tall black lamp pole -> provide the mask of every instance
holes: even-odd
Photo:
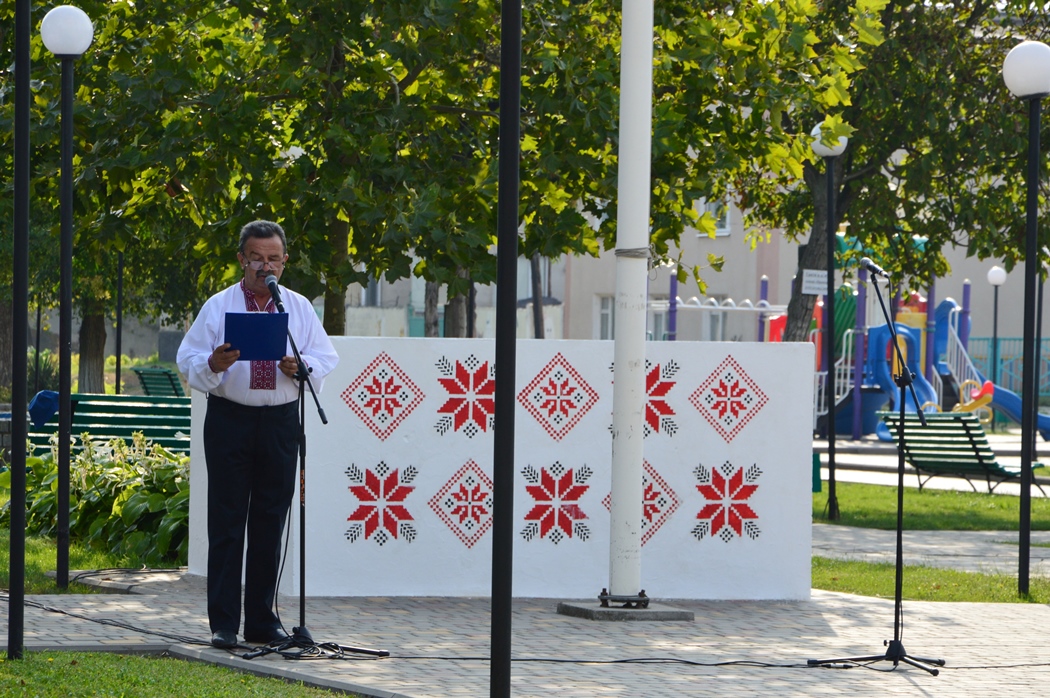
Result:
[[[1004,80],[1011,93],[1027,101],[1029,108],[1029,123],[1027,165],[1024,328],[1023,335],[1021,482],[1019,528],[1019,556],[1018,593],[1025,596],[1029,591],[1032,465],[1037,404],[1037,387],[1034,382],[1036,351],[1034,339],[1036,329],[1037,275],[1040,265],[1038,234],[1038,191],[1040,175],[1040,115],[1041,99],[1050,93],[1050,47],[1040,42],[1025,41],[1013,48],[1005,58],[1002,71]]]
[[[56,582],[60,589],[68,587],[70,438],[72,416],[71,403],[72,269],[73,245],[73,145],[74,63],[89,47],[93,38],[93,26],[86,13],[76,7],[65,5],[54,8],[45,15],[40,28],[41,37],[47,49],[61,60],[61,173],[60,196],[60,349],[60,401],[59,408]]]
[[[831,146],[825,145],[821,139],[821,125],[817,125],[810,134],[814,137],[812,148],[817,155],[824,158],[826,167],[826,176],[827,217],[826,224],[827,274],[826,319],[824,335],[826,362],[825,398],[827,407],[828,469],[829,473],[828,490],[828,520],[836,520],[840,518],[836,491],[835,468],[835,443],[836,439],[835,418],[834,312],[834,283],[835,267],[834,256],[836,244],[836,200],[837,190],[834,172],[836,159],[846,149],[847,137],[841,137]]]
[[[9,659],[23,659],[25,571],[27,393],[28,310],[28,264],[30,157],[30,110],[32,99],[30,80],[31,0],[15,0],[15,63],[14,162],[13,183],[14,187],[12,307],[13,336],[12,349],[12,420],[9,567],[9,594],[7,655]]]
[[[504,0],[501,7],[498,175],[497,226],[497,281],[495,345],[496,371],[493,470],[493,536],[490,629],[490,698],[509,698],[511,694],[513,555],[514,451],[515,437],[514,407],[516,360],[516,307],[520,137],[522,0]]]

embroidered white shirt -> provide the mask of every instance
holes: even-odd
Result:
[[[250,361],[238,361],[225,372],[213,373],[207,361],[216,347],[224,343],[225,316],[227,312],[241,313],[247,312],[244,292],[240,282],[207,299],[181,344],[176,359],[180,371],[186,376],[191,388],[249,406],[269,406],[285,404],[298,398],[298,383],[276,370],[276,387],[272,390],[250,388]],[[280,286],[280,295],[289,317],[289,330],[304,362],[311,369],[310,378],[315,390],[320,393],[326,376],[336,367],[339,358],[310,301],[302,295]],[[293,355],[290,343],[286,343],[286,355]]]

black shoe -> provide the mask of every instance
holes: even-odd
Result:
[[[221,630],[213,633],[211,641],[212,646],[217,648],[228,649],[235,647],[237,644],[237,640],[236,633],[231,631],[225,631]]]
[[[250,633],[245,632],[245,641],[254,644],[278,644],[286,641],[290,638],[279,628],[271,628],[271,629]]]

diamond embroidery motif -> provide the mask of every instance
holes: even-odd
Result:
[[[681,501],[676,493],[657,472],[648,461],[643,460],[643,507],[641,527],[641,545],[644,546],[647,542],[679,508]],[[607,510],[611,510],[611,492],[603,500],[603,504]]]
[[[728,444],[768,401],[768,397],[743,370],[730,354],[690,397],[690,401],[723,438]]]
[[[590,386],[559,352],[549,362],[518,396],[518,400],[553,439],[560,441],[598,401],[597,392]]]
[[[425,396],[417,386],[385,352],[381,352],[340,396],[350,408],[380,440],[385,440],[411,412],[417,408]]]
[[[453,475],[429,502],[429,506],[465,545],[470,549],[492,526],[492,516],[493,484],[487,474],[471,459]]]
[[[693,471],[698,481],[697,489],[706,501],[696,518],[700,521],[691,532],[698,539],[717,536],[727,543],[746,534],[752,540],[758,538],[760,530],[757,524],[758,515],[748,502],[758,488],[757,481],[762,472],[755,464],[746,469],[736,467],[727,461],[720,468],[710,469],[700,465]]]
[[[415,487],[409,485],[419,472],[412,465],[399,474],[398,469],[391,469],[385,462],[381,462],[373,469],[363,471],[354,464],[345,471],[351,483],[349,490],[359,501],[359,505],[347,520],[352,522],[344,536],[352,543],[362,538],[373,540],[381,546],[394,539],[402,538],[412,543],[416,535],[412,515],[404,504],[407,497],[414,491]]]
[[[593,473],[588,466],[584,466],[574,471],[557,461],[549,468],[542,468],[538,471],[530,465],[521,471],[528,484],[525,489],[535,502],[524,518],[528,523],[521,533],[527,542],[537,538],[547,538],[556,544],[567,538],[576,537],[585,542],[590,536],[589,528],[582,521],[588,517],[578,503],[590,486],[584,484]]]
[[[495,409],[494,398],[495,381],[488,362],[480,362],[475,356],[471,355],[463,362],[456,361],[454,365],[444,357],[436,363],[441,376],[438,381],[448,394],[448,398],[438,411],[442,415],[435,427],[439,434],[443,435],[451,429],[456,432],[461,430],[470,438],[491,428]]]

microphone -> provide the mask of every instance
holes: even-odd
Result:
[[[890,274],[876,264],[868,257],[864,257],[860,261],[861,266],[874,276],[881,276],[888,279],[890,278]]]
[[[270,291],[278,310],[283,313],[285,310],[278,288],[278,281],[276,275],[270,274],[265,279],[265,283]]]

